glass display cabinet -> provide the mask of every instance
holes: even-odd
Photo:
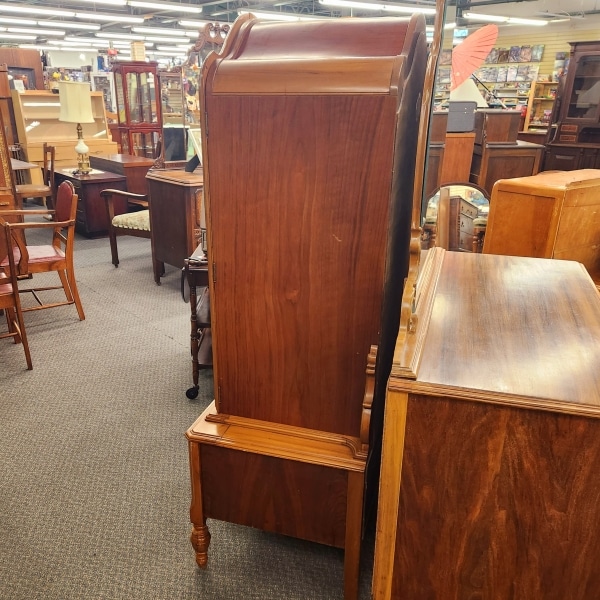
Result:
[[[160,152],[159,142],[162,130],[160,90],[157,84],[157,63],[141,61],[116,62],[112,67],[115,85],[118,125],[117,129],[119,141],[122,153],[150,158],[157,158]]]
[[[552,140],[548,143],[544,164],[544,170],[571,170],[591,168],[596,169],[600,168],[600,42],[572,42],[569,66],[564,82],[564,86],[560,86],[557,101],[559,105],[557,112],[558,120],[553,129],[555,133]]]

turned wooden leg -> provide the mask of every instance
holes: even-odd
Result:
[[[206,518],[203,512],[201,487],[200,450],[201,446],[198,442],[189,441],[189,458],[192,496],[190,510],[190,519],[192,523],[192,532],[190,538],[191,543],[196,553],[196,561],[199,567],[206,568],[208,560],[208,549],[211,537],[206,522]]]
[[[204,524],[200,526],[193,525],[192,532],[190,538],[191,542],[196,554],[196,562],[200,568],[206,568],[208,560],[208,549],[211,537],[205,519]]]

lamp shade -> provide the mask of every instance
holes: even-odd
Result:
[[[60,105],[59,121],[74,123],[90,123],[94,122],[92,110],[90,84],[86,83],[63,81],[58,82]]]

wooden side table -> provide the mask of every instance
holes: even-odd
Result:
[[[185,259],[192,255],[200,242],[201,202],[196,193],[202,190],[203,177],[201,172],[188,173],[183,170],[152,170],[146,176],[149,189],[149,203],[152,247],[155,267],[155,281],[160,286],[160,278],[164,272],[164,263],[183,269]]]
[[[126,191],[127,189],[125,176],[94,169],[87,175],[75,174],[76,166],[68,168],[60,168],[55,173],[55,183],[57,187],[64,181],[69,181],[74,185],[75,191],[78,195],[78,201],[76,221],[76,231],[88,237],[99,237],[107,234],[109,222],[105,203],[99,194],[102,190],[110,188]],[[115,214],[121,214],[127,211],[127,203],[125,198],[115,198]]]

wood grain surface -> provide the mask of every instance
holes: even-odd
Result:
[[[597,597],[600,583],[597,558],[600,554],[600,473],[597,468],[600,458],[600,420],[591,418],[442,398],[411,396],[408,407],[392,598],[495,600],[589,600]]]

